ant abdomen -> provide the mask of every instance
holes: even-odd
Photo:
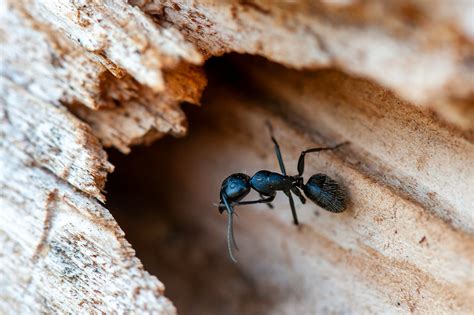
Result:
[[[340,187],[338,183],[326,175],[324,174],[317,174],[312,176],[304,186],[303,185],[303,190],[306,196],[315,203],[326,210],[336,213],[343,212],[346,207],[345,203],[346,199],[345,191]]]

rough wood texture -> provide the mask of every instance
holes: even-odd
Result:
[[[212,314],[216,313],[235,314],[468,314],[474,309],[473,268],[474,247],[472,206],[474,199],[472,180],[474,176],[474,145],[434,118],[399,100],[380,86],[333,71],[302,73],[247,60],[240,61],[234,70],[218,65],[215,70],[234,74],[245,64],[266,80],[243,77],[237,87],[234,79],[221,89],[222,79],[211,80],[204,106],[191,120],[191,134],[184,140],[159,142],[153,149],[140,149],[129,157],[113,157],[118,169],[111,177],[109,200],[118,208],[117,217],[149,272],[156,271],[167,286],[168,295],[183,313]],[[322,153],[306,156],[305,180],[312,174],[323,172],[342,183],[350,195],[348,211],[337,216],[309,203],[296,205],[302,227],[293,226],[287,197],[278,195],[272,211],[266,205],[236,207],[235,234],[240,249],[236,254],[239,262],[235,267],[228,257],[226,243],[226,217],[214,208],[222,180],[234,171],[252,175],[260,169],[278,170],[278,165],[268,133],[262,121],[271,120],[281,146],[288,173],[294,174],[301,149],[333,144],[348,140],[351,144],[333,153]],[[204,281],[207,292],[195,292]],[[144,210],[130,214],[136,203]],[[258,194],[251,194],[249,201],[258,198]],[[136,165],[157,165],[152,169]],[[130,182],[126,189],[121,183],[126,180]],[[156,204],[166,205],[158,210]],[[250,86],[253,90],[243,93]]]
[[[471,0],[441,1],[405,0],[401,1],[317,1],[305,0],[292,2],[260,0],[245,1],[233,0],[225,1],[203,0],[132,0],[163,23],[167,22],[176,27],[206,55],[218,55],[233,51],[260,55],[294,68],[308,68],[335,67],[354,74],[372,79],[393,90],[399,95],[420,106],[425,106],[435,109],[446,119],[465,128],[473,128],[474,62],[473,64],[474,18]]]
[[[105,171],[111,171],[111,165],[107,162],[105,153],[87,126],[62,108],[57,108],[32,97],[18,86],[3,77],[0,87],[2,97],[0,101],[0,195],[0,264],[0,312],[15,314],[50,312],[74,313],[80,310],[91,312],[106,312],[112,310],[123,312],[139,310],[167,314],[175,313],[173,305],[162,295],[164,287],[157,279],[145,272],[115,221],[108,211],[92,198],[76,190],[73,186],[100,199],[104,198],[99,192],[105,181]]]
[[[113,184],[112,200],[151,271],[165,261],[177,274],[156,274],[165,277],[184,311],[200,313],[253,314],[276,313],[469,313],[473,311],[474,203],[474,75],[474,30],[472,2],[461,0],[453,2],[413,0],[393,1],[315,1],[113,0],[100,1],[0,0],[0,313],[177,313],[173,305],[164,295],[164,286],[144,269],[111,214],[96,200],[105,201],[106,176],[114,169],[103,147],[112,147],[129,154],[131,146],[150,143],[167,134],[182,136],[187,132],[186,118],[180,107],[180,102],[199,103],[207,79],[201,66],[205,59],[230,52],[257,54],[297,70],[290,70],[253,58],[229,59],[211,73],[223,74],[209,90],[202,113],[189,139],[146,152],[140,159],[119,159],[123,181]],[[276,166],[262,121],[273,120],[290,170],[301,148],[350,140],[351,145],[333,154],[323,154],[309,162],[309,168],[321,170],[348,186],[350,198],[349,212],[336,216],[318,211],[311,204],[300,208],[302,229],[291,226],[285,199],[277,200],[273,213],[259,206],[242,211],[237,230],[242,247],[239,266],[226,264],[222,219],[213,208],[221,180],[231,172]],[[204,235],[195,239],[193,233],[173,234],[173,224],[165,221],[157,229],[155,212],[162,209]],[[169,248],[177,235],[179,248]],[[146,209],[152,209],[147,220],[141,217]],[[201,257],[211,256],[212,266]],[[162,242],[158,255],[154,246]]]
[[[4,116],[4,124],[9,124],[12,128],[4,132],[6,137],[7,132],[11,143],[21,148],[38,166],[46,168],[58,177],[68,182],[75,187],[103,201],[106,199],[101,193],[104,187],[107,173],[112,171],[113,167],[107,160],[107,155],[97,140],[93,135],[88,125],[81,122],[64,108],[57,108],[32,96],[21,87],[3,77],[0,81],[0,108]]]
[[[3,3],[8,9],[2,10],[0,28],[3,34],[3,44],[7,47],[5,56],[0,62],[0,73],[28,89],[31,93],[46,101],[67,104],[77,115],[90,124],[94,133],[106,147],[113,146],[126,153],[131,145],[150,142],[168,133],[180,136],[184,135],[186,131],[185,117],[180,108],[180,102],[198,103],[203,89],[207,83],[201,68],[183,62],[176,64],[173,71],[165,70],[163,75],[167,90],[159,94],[148,87],[140,85],[132,76],[123,74],[118,78],[114,77],[99,63],[66,38],[61,38],[47,25],[43,24],[26,13],[27,6],[21,2],[8,1]],[[10,28],[15,28],[17,32],[9,32]]]
[[[114,312],[134,312],[138,311],[165,314],[175,314],[175,308],[163,295],[164,287],[156,278],[145,272],[139,260],[135,258],[133,249],[124,238],[124,234],[108,211],[94,200],[79,193],[41,168],[32,166],[37,162],[16,147],[14,143],[3,140],[0,147],[0,158],[2,171],[0,175],[0,241],[2,245],[0,252],[0,265],[3,269],[0,273],[0,312],[4,314],[57,313],[76,313],[80,311],[89,313]],[[2,114],[2,131],[9,127]],[[26,195],[24,187],[28,187]]]
[[[2,37],[2,57],[0,61],[0,70],[2,75],[9,77],[17,83],[28,86],[28,89],[43,99],[53,102],[61,101],[65,103],[79,102],[86,106],[96,109],[100,107],[109,107],[114,105],[109,101],[104,99],[103,92],[101,88],[105,83],[108,76],[106,69],[86,56],[66,39],[49,32],[48,28],[36,22],[25,12],[26,8],[17,3],[3,1],[0,16],[1,21],[0,26]],[[41,80],[36,79],[41,76]]]
[[[197,103],[206,81],[201,69],[181,61],[179,53],[158,68],[152,69],[149,64],[128,64],[128,60],[123,61],[137,77],[133,77],[102,58],[83,50],[68,38],[59,36],[49,24],[38,16],[40,3],[8,1],[2,1],[0,13],[2,56],[0,63],[0,110],[1,114],[0,185],[0,230],[2,246],[0,250],[1,313],[75,312],[127,312],[175,314],[174,306],[163,295],[164,287],[156,278],[143,271],[141,264],[108,211],[95,201],[93,197],[105,201],[103,190],[107,173],[113,169],[102,146],[114,146],[124,152],[129,152],[129,145],[148,142],[165,134],[183,135],[186,131],[185,117],[178,104],[182,101]],[[162,81],[148,82],[151,87],[141,85],[137,80],[144,68],[154,73]],[[117,46],[106,50],[109,55],[119,54]],[[165,88],[154,83],[166,85],[166,91],[156,92]],[[135,41],[128,48],[137,49]],[[142,22],[149,20],[141,13]],[[68,108],[80,118],[83,122],[69,112]],[[158,53],[151,47],[147,52]],[[154,58],[151,62],[165,62]]]
[[[158,94],[143,86],[138,86],[131,81],[122,83],[133,96],[122,102],[121,106],[114,108],[95,111],[82,106],[76,106],[72,109],[77,115],[90,124],[95,134],[102,142],[105,147],[113,146],[125,153],[130,152],[129,146],[140,144],[148,144],[167,134],[172,134],[176,136],[183,136],[186,132],[186,118],[180,107],[180,101],[186,101],[195,104],[199,102],[201,93],[207,82],[201,69],[188,64],[181,64],[172,73],[165,73],[165,79],[167,83],[167,89],[165,93]],[[117,85],[116,90],[120,89],[122,85]]]
[[[161,70],[173,67],[182,60],[196,64],[202,63],[202,57],[196,50],[193,45],[184,40],[181,34],[172,27],[160,27],[137,8],[129,5],[124,1],[93,1],[77,2],[73,1],[59,2],[52,0],[42,0],[38,1],[29,1],[29,11],[39,15],[41,20],[66,33],[68,37],[81,45],[99,61],[116,75],[120,76],[126,71],[138,81],[157,91],[164,91],[165,84]]]

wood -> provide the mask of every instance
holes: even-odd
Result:
[[[233,51],[260,55],[291,67],[312,69],[334,67],[355,75],[369,78],[389,88],[415,105],[432,108],[447,120],[466,129],[474,128],[473,111],[474,67],[471,61],[474,30],[471,0],[457,0],[448,4],[444,1],[341,1],[283,1],[253,0],[249,1],[229,0],[225,1],[203,0],[132,0],[139,6],[159,20],[167,22],[176,27],[206,55],[219,55]]]
[[[88,194],[103,200],[103,195],[99,192],[105,182],[105,172],[113,170],[105,154],[87,126],[65,110],[35,99],[20,87],[3,78],[1,82],[0,117],[1,124],[0,167],[0,237],[1,241],[0,262],[2,269],[0,273],[0,309],[2,313],[75,312],[80,309],[95,312],[138,310],[158,311],[164,314],[175,312],[172,304],[162,295],[164,288],[160,282],[145,271],[110,213]],[[34,114],[24,112],[29,108]],[[74,188],[81,189],[83,194]]]
[[[198,126],[185,140],[160,142],[151,149],[142,149],[126,158],[114,157],[118,173],[111,176],[109,196],[114,207],[122,206],[117,216],[149,271],[158,273],[178,309],[185,313],[214,314],[325,314],[329,313],[370,314],[444,313],[467,314],[474,308],[474,294],[472,273],[474,250],[472,207],[473,202],[472,185],[457,185],[471,181],[474,176],[473,145],[447,127],[413,107],[402,103],[389,92],[365,80],[355,79],[336,71],[324,71],[304,74],[277,66],[251,62],[248,58],[239,61],[240,70],[243,64],[265,78],[265,89],[243,92],[245,86],[253,88],[262,81],[244,77],[239,86],[223,84],[221,79],[211,80],[203,111],[196,113],[192,119],[192,126]],[[314,173],[325,173],[345,186],[350,197],[347,211],[337,216],[309,203],[303,205],[297,200],[297,210],[301,226],[294,227],[287,197],[278,195],[272,211],[265,205],[238,207],[234,228],[239,249],[236,253],[238,264],[234,266],[228,257],[226,241],[226,217],[214,208],[222,180],[231,173],[243,172],[251,176],[260,169],[277,171],[279,167],[268,132],[261,121],[272,121],[289,174],[295,174],[300,150],[347,141],[351,144],[335,152],[306,155],[305,181]],[[129,180],[136,189],[125,191],[121,182]],[[143,212],[130,214],[134,204],[139,204]],[[195,291],[205,280],[206,292]],[[449,154],[450,164],[444,163],[443,154]],[[148,232],[158,225],[162,227],[161,232]],[[152,169],[133,166],[156,164]],[[216,71],[231,71],[220,64]],[[416,146],[411,156],[403,151]],[[163,209],[156,209],[157,204],[168,205]],[[259,196],[252,193],[249,201]]]
[[[1,66],[3,75],[11,78],[20,84],[26,85],[29,91],[40,98],[50,102],[66,104],[79,116],[90,124],[95,134],[106,147],[113,146],[128,154],[130,145],[153,141],[169,132],[182,137],[186,132],[184,115],[178,104],[183,101],[198,103],[202,91],[206,84],[206,79],[201,69],[186,63],[179,63],[173,72],[164,72],[167,89],[165,93],[158,93],[145,86],[138,84],[135,79],[127,75],[117,78],[111,75],[103,65],[90,58],[90,54],[79,53],[78,48],[66,38],[57,38],[51,27],[26,16],[24,2],[7,2],[11,7],[11,13],[7,14],[7,10],[3,10],[1,26],[5,35],[4,42],[9,48]],[[25,52],[24,42],[32,46]],[[17,29],[17,32],[9,32],[10,27]],[[43,80],[35,80],[40,75]],[[25,64],[29,65],[25,72]]]
[[[41,21],[49,24],[54,28],[64,31],[68,36],[87,50],[97,60],[119,77],[125,72],[130,74],[139,82],[157,91],[164,91],[165,84],[161,70],[174,67],[181,60],[196,64],[202,63],[202,57],[191,44],[185,41],[180,33],[173,28],[159,27],[141,11],[123,1],[87,1],[86,5],[73,2],[59,2],[51,0],[30,1],[28,10],[39,17]]]
[[[93,313],[98,313],[111,311],[126,312],[139,310],[164,314],[174,314],[175,310],[170,301],[163,297],[164,286],[153,276],[144,271],[140,261],[134,255],[134,251],[125,239],[124,234],[108,211],[97,202],[75,190],[64,182],[54,177],[46,170],[33,166],[37,162],[17,148],[13,143],[1,141],[0,156],[2,171],[0,175],[0,240],[2,244],[0,259],[2,270],[0,274],[0,309],[2,313],[18,314],[23,313],[73,313],[81,310]],[[26,186],[28,194],[24,193]]]
[[[267,64],[254,64],[250,61],[246,63],[249,75],[260,84],[262,90],[272,98],[266,102],[277,102],[288,117],[293,117],[304,130],[315,129],[324,139],[331,139],[346,135],[350,140],[354,149],[350,154],[353,158],[362,161],[358,168],[363,172],[369,174],[411,200],[415,201],[456,227],[474,234],[474,219],[472,215],[474,189],[473,185],[462,185],[472,181],[474,177],[474,167],[467,166],[474,156],[473,138],[468,134],[454,130],[431,115],[417,110],[408,103],[400,101],[392,93],[366,81],[348,77],[334,71],[324,71],[315,73],[291,71]],[[283,104],[295,104],[290,107]]]
[[[473,311],[474,203],[474,63],[474,26],[470,0],[447,4],[443,1],[312,1],[282,2],[268,1],[108,0],[104,1],[0,0],[0,274],[0,313],[132,313],[175,314],[177,309],[189,313],[261,314],[328,313],[469,313]],[[224,220],[211,205],[217,200],[221,180],[232,172],[278,168],[262,121],[272,120],[289,170],[295,168],[297,156],[303,148],[347,141],[352,143],[337,152],[310,157],[307,170],[322,171],[341,182],[349,190],[349,210],[341,215],[328,214],[312,205],[298,206],[303,226],[298,229],[291,225],[286,199],[277,199],[274,212],[259,206],[239,209],[237,236],[241,250],[237,267],[226,262]],[[139,154],[126,157],[113,152],[114,168],[105,149],[111,147],[130,154],[132,145],[150,144],[168,134],[179,137],[187,135],[188,121],[180,105],[184,102],[205,105],[195,111],[190,137],[179,141],[163,140],[156,148],[136,149]],[[232,52],[260,55],[281,65],[250,57],[225,57],[207,69],[211,82],[201,102],[208,78],[202,67],[206,59]],[[150,271],[172,288],[165,298],[164,285],[144,268],[114,217],[118,218]]]

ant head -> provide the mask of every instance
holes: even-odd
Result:
[[[243,198],[249,193],[251,188],[250,183],[250,178],[247,174],[237,173],[226,178],[223,182],[221,188],[220,197],[221,195],[221,201],[218,209],[221,214],[224,210],[228,210],[227,239],[229,255],[234,262],[237,262],[232,252],[232,248],[238,249],[235,240],[233,230],[233,216],[234,212],[232,204],[239,201]]]
[[[247,195],[250,191],[251,187],[249,182],[251,178],[247,175],[242,173],[237,173],[231,175],[224,180],[221,187],[221,195],[223,194],[227,197],[227,201],[231,203],[234,202],[239,201]],[[222,205],[223,200],[221,200],[221,204],[219,207],[219,212],[221,213],[225,210],[225,206]]]

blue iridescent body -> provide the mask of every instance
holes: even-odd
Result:
[[[264,195],[270,196],[275,194],[276,191],[289,191],[294,184],[292,179],[288,176],[273,172],[264,170],[263,170],[256,173],[250,180],[251,187],[255,190]]]
[[[228,201],[235,202],[239,201],[249,193],[251,188],[249,184],[250,177],[247,174],[238,173],[226,178],[223,182],[221,190],[227,197]]]
[[[324,174],[317,174],[310,177],[305,185],[303,179],[305,156],[308,153],[335,149],[346,143],[339,144],[333,147],[312,148],[301,152],[297,165],[298,175],[292,176],[287,175],[279,146],[274,136],[270,125],[269,126],[270,132],[282,174],[265,170],[258,171],[251,177],[245,174],[241,173],[232,174],[223,181],[220,193],[220,203],[218,208],[221,214],[225,209],[228,214],[228,227],[227,232],[228,244],[228,248],[231,259],[236,262],[232,252],[232,245],[237,249],[233,234],[232,221],[235,205],[243,205],[261,203],[265,203],[271,207],[271,203],[279,190],[288,196],[294,224],[298,226],[298,220],[293,198],[291,194],[295,194],[303,203],[307,202],[303,194],[316,204],[324,209],[334,213],[339,213],[344,211],[346,207],[346,199],[344,190],[332,179]],[[250,193],[251,189],[253,189],[260,194],[261,199],[249,201],[242,201],[242,199]]]

